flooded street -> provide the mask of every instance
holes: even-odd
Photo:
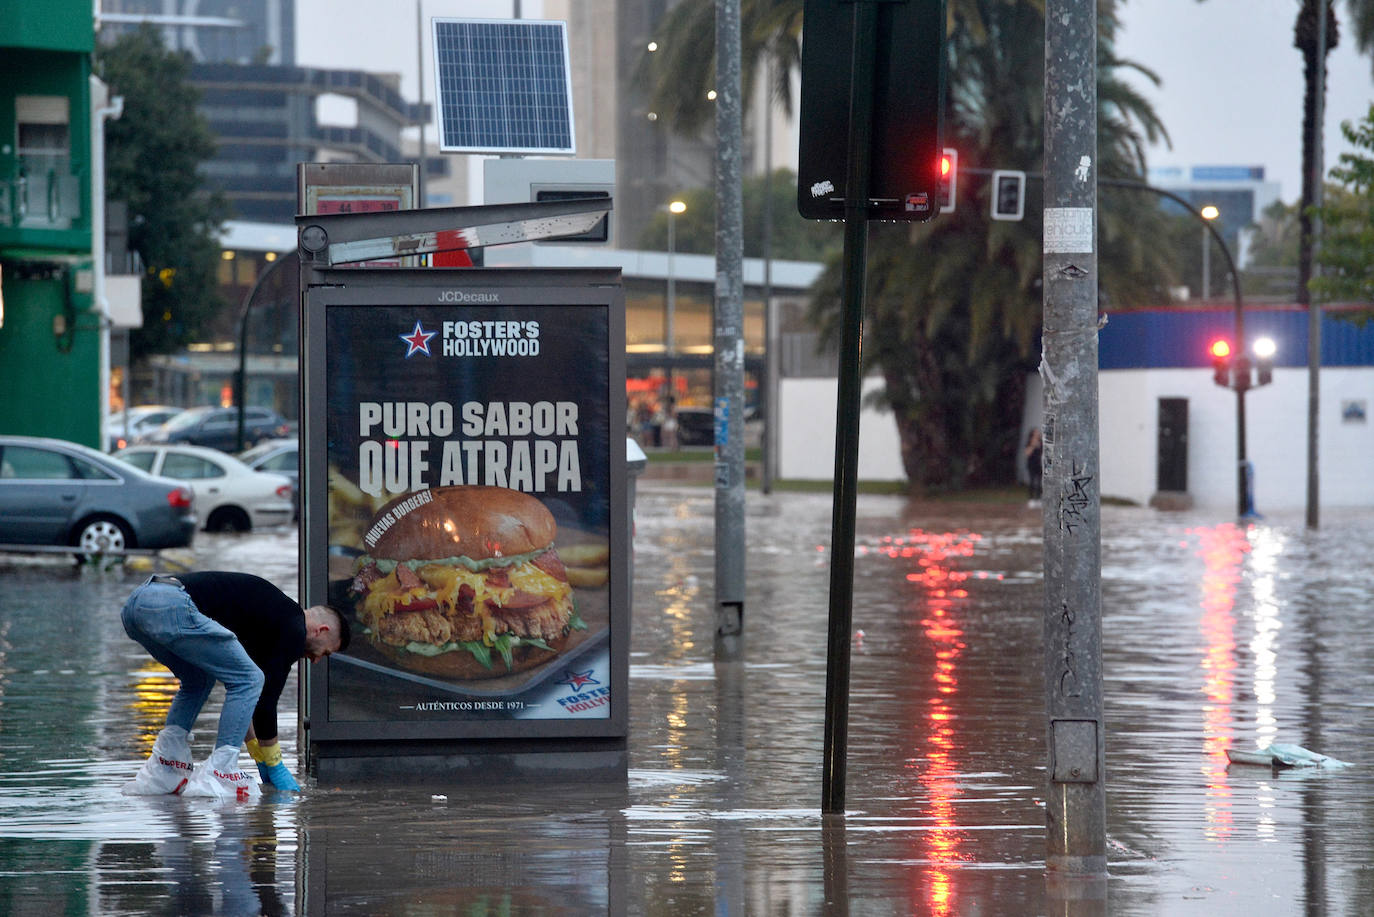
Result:
[[[1108,903],[1048,898],[1043,877],[1045,766],[1040,513],[1017,506],[910,503],[896,496],[859,498],[846,818],[821,819],[830,495],[749,495],[745,663],[713,663],[713,492],[641,482],[637,508],[628,777],[622,783],[580,779],[526,786],[492,777],[410,784],[379,773],[369,786],[309,784],[304,796],[225,806],[198,799],[122,797],[120,790],[150,749],[176,684],[122,633],[118,611],[140,574],[83,570],[51,560],[0,558],[0,914],[13,915],[645,915],[1374,915],[1374,610],[1374,514],[1324,511],[1321,531],[1305,532],[1300,514],[1248,524],[1120,506],[1103,508],[1103,633],[1107,731]],[[296,534],[289,532],[197,536],[195,567],[255,571],[296,595]],[[1357,765],[1336,771],[1227,765],[1226,749],[1252,749],[1275,742],[1293,743]],[[295,766],[294,690],[288,686],[282,713],[286,759]],[[197,761],[209,753],[218,689],[197,730]]]

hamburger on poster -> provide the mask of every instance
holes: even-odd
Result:
[[[456,679],[490,678],[521,671],[546,662],[565,648],[573,631],[587,628],[576,614],[568,574],[554,544],[556,524],[550,511],[535,497],[505,487],[462,485],[421,490],[398,498],[383,506],[363,538],[367,553],[358,559],[351,589],[357,600],[357,614],[373,646],[405,669]]]

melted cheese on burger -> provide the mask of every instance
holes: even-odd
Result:
[[[458,613],[459,591],[464,584],[473,589],[473,612],[481,619],[484,644],[491,645],[496,635],[496,624],[490,606],[503,607],[520,591],[548,600],[563,598],[572,591],[569,585],[527,561],[517,565],[509,571],[510,586],[491,586],[484,572],[471,571],[463,567],[437,563],[424,563],[416,566],[416,573],[425,585],[420,587],[402,588],[394,570],[373,584],[364,601],[364,621],[374,627],[382,617],[407,609],[413,602],[433,596],[443,614],[450,617]]]

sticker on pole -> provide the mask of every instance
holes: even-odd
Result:
[[[1044,227],[1043,254],[1091,254],[1094,249],[1093,208],[1046,208],[1044,212]]]

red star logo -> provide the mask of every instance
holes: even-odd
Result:
[[[592,676],[592,670],[587,670],[584,672],[577,672],[570,670],[565,670],[564,677],[560,682],[568,686],[575,691],[587,685],[598,685],[601,683]]]
[[[420,322],[417,321],[412,332],[407,335],[399,335],[400,339],[408,344],[408,349],[405,355],[407,359],[417,353],[422,353],[427,356],[431,355],[429,348],[429,340],[437,333],[424,331]]]

